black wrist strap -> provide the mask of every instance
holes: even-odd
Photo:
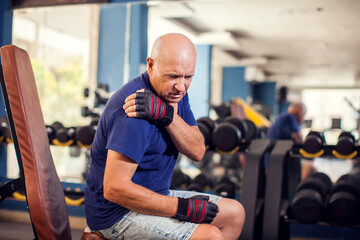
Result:
[[[163,115],[160,121],[160,123],[164,126],[168,126],[173,121],[174,109],[171,105],[167,104],[164,105],[166,106],[164,117]]]

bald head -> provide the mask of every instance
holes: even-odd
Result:
[[[170,53],[174,55],[172,56],[177,56],[183,52],[183,53],[192,54],[196,57],[196,52],[194,44],[192,43],[190,39],[185,36],[181,34],[175,33],[171,33],[164,35],[157,38],[154,43],[151,52],[150,57],[155,60],[157,60],[159,56],[164,57],[165,52],[166,53]]]
[[[175,33],[171,33],[159,37],[155,41],[150,55],[147,59],[147,65],[148,67],[147,72],[149,76],[150,84],[159,96],[170,103],[177,103],[184,97],[190,85],[195,71],[196,59],[196,52],[194,44],[184,35]]]
[[[304,117],[306,113],[306,107],[303,103],[297,102],[291,104],[288,109],[288,113],[294,115],[298,123],[300,124],[304,121]]]

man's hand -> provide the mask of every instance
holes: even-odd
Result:
[[[181,221],[185,221],[195,223],[211,223],[216,216],[219,210],[217,205],[209,201],[209,196],[201,195],[197,195],[187,199],[183,198],[178,198],[178,208],[177,213],[174,218]]]
[[[123,108],[129,117],[133,117],[146,119],[153,120],[161,125],[166,126],[170,124],[173,120],[174,108],[169,104],[164,101],[160,98],[153,94],[151,91],[142,89],[137,91],[136,93],[132,94],[125,99],[125,103]]]

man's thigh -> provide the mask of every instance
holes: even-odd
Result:
[[[175,219],[164,217],[141,214],[132,211],[127,214],[118,222],[111,227],[106,229],[100,230],[104,237],[110,239],[142,239],[140,240],[149,239],[189,239],[193,233],[196,228],[198,224],[195,224],[187,222],[181,222]]]
[[[104,237],[110,239],[142,239],[140,240],[149,239],[189,239],[199,224],[190,223],[181,221],[171,218],[156,216],[141,214],[131,211],[122,218],[122,219],[111,227],[106,229],[100,230]],[[216,204],[222,197],[197,192],[183,191],[171,190],[168,196],[188,198],[197,195],[208,195]]]

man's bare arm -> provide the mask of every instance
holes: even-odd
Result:
[[[174,217],[177,211],[178,203],[178,199],[174,197],[170,197],[158,194],[152,191],[132,182],[131,180],[138,165],[136,162],[124,155],[108,149],[108,155],[105,170],[103,183],[104,197],[109,201],[113,202],[131,210],[139,213],[169,217]]]
[[[202,134],[197,126],[189,126],[175,111],[173,122],[169,125],[166,128],[178,150],[186,156],[195,161],[200,161],[203,157],[205,153],[205,142]]]
[[[295,133],[291,133],[291,137],[296,143],[301,144],[303,143],[303,138],[301,133],[299,132],[293,132]]]

